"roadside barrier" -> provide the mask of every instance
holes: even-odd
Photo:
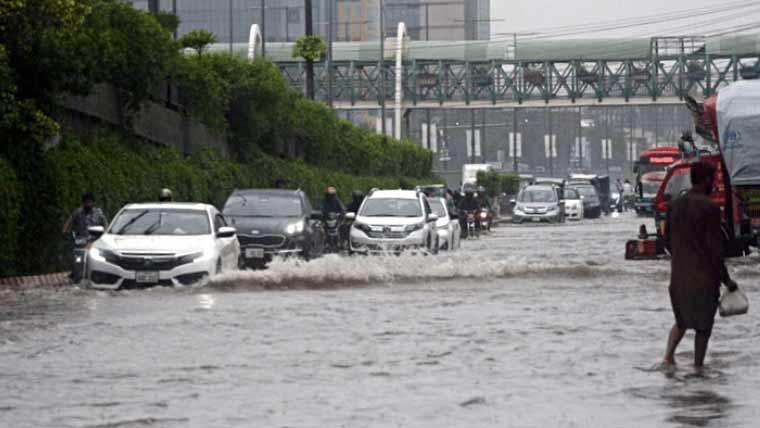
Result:
[[[68,272],[62,272],[51,274],[41,275],[19,276],[0,278],[0,287],[28,287],[51,286],[62,286],[71,284]]]

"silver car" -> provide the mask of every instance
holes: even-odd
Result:
[[[563,220],[563,211],[561,205],[564,202],[559,199],[558,193],[553,186],[545,185],[533,185],[525,188],[518,194],[513,211],[513,223],[520,224],[526,222],[531,222],[536,223],[543,222],[558,223]]]
[[[448,250],[453,250],[461,247],[461,227],[457,216],[449,212],[449,208],[444,198],[428,198],[432,212],[439,217],[436,223],[440,249]]]
[[[346,219],[353,220],[349,240],[349,248],[351,252],[364,253],[373,253],[391,251],[401,251],[407,249],[425,249],[435,254],[440,246],[436,223],[440,217],[433,213],[426,198],[422,193],[410,190],[376,190],[367,197],[356,214],[348,213]]]

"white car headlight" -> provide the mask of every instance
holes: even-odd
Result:
[[[418,224],[414,224],[406,226],[405,229],[406,232],[409,233],[419,230],[423,229],[425,224],[423,223],[416,223]]]
[[[290,235],[303,232],[304,228],[304,223],[303,221],[299,221],[299,222],[291,224],[290,224],[285,228],[285,232]]]
[[[109,250],[96,248],[97,247],[90,247],[89,252],[90,256],[96,260],[103,261],[113,262],[117,260],[118,256],[113,252]]]

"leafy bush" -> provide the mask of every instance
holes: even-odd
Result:
[[[9,275],[13,274],[14,259],[16,252],[17,232],[20,215],[21,205],[21,186],[11,165],[3,159],[0,159],[0,276]]]
[[[174,148],[152,146],[111,133],[103,133],[84,141],[66,136],[60,144],[44,153],[35,178],[27,191],[29,198],[28,209],[21,214],[22,235],[35,236],[34,240],[8,239],[20,243],[15,254],[15,271],[21,273],[37,273],[68,269],[64,261],[65,252],[61,226],[70,213],[79,206],[82,193],[89,190],[96,195],[96,204],[103,208],[109,219],[126,203],[157,200],[159,190],[164,187],[172,189],[176,200],[206,202],[221,208],[229,194],[236,188],[260,188],[273,187],[277,178],[285,178],[290,188],[301,188],[317,203],[327,185],[335,185],[344,199],[348,199],[352,190],[358,189],[366,191],[374,187],[389,188],[411,187],[420,183],[433,181],[433,178],[411,178],[396,176],[357,176],[307,164],[301,160],[291,161],[274,158],[260,152],[246,164],[225,160],[214,151],[208,150],[187,157]],[[0,225],[5,233],[7,224],[15,224],[19,210],[12,207],[20,205],[20,192],[12,190],[18,186],[5,184],[14,182],[6,172],[11,170],[0,163],[0,177],[4,183],[0,196],[9,204],[0,206],[5,217],[0,217]],[[0,247],[0,259],[5,254],[13,254],[13,247]],[[12,269],[6,268],[2,274],[9,274]],[[11,262],[2,266],[12,266]]]
[[[477,174],[477,182],[478,186],[483,186],[486,190],[487,195],[492,198],[502,194],[513,195],[517,193],[519,189],[519,175],[515,173],[502,173],[492,170],[480,171]]]

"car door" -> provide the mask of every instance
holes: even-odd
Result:
[[[224,270],[231,270],[236,268],[238,264],[239,254],[239,244],[236,236],[225,238],[221,238],[215,235],[220,228],[228,226],[225,217],[215,210],[213,212],[214,223],[215,245],[218,253],[221,257]]]

